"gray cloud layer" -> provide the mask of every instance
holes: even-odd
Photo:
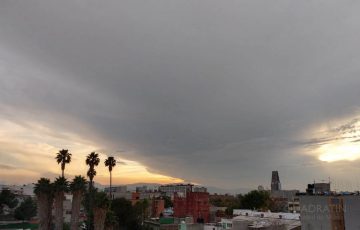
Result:
[[[355,1],[220,1],[214,0],[192,1],[115,1],[101,2],[63,1],[58,3],[47,1],[12,1],[0,2],[0,60],[3,67],[0,78],[0,103],[13,118],[15,112],[18,120],[34,119],[55,127],[61,127],[95,141],[109,151],[123,150],[119,155],[141,161],[152,170],[198,182],[227,187],[254,186],[261,183],[268,185],[271,170],[278,169],[289,186],[300,186],[315,179],[329,176],[328,166],[305,154],[307,139],[302,135],[307,128],[334,119],[352,114],[360,105],[359,52],[359,14],[360,4]]]

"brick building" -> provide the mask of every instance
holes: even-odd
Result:
[[[209,197],[209,193],[205,192],[196,192],[188,191],[185,197],[177,194],[175,194],[173,203],[174,205],[174,217],[185,218],[183,217],[191,216],[195,222],[202,222],[206,223],[209,222],[210,210]]]
[[[165,208],[165,201],[162,199],[154,199],[152,200],[151,201],[151,217],[154,217],[159,218],[164,210]]]

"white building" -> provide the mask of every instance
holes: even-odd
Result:
[[[171,197],[172,200],[174,198],[174,194],[176,193],[180,196],[184,196],[185,197],[187,192],[192,191],[192,189],[194,185],[192,184],[170,184],[166,185],[163,185],[159,186],[158,190],[162,193],[165,193],[165,195]]]
[[[111,190],[113,199],[120,198],[124,198],[130,200],[131,198],[131,192],[128,192],[127,190],[127,186],[123,185],[124,186],[115,186],[111,187]],[[109,195],[110,195],[110,187],[106,187],[103,191]]]
[[[301,229],[300,214],[296,213],[280,213],[264,212],[260,212],[249,210],[236,209],[232,211],[234,216],[235,216],[232,220],[232,230],[236,230],[259,229],[274,229],[295,230]]]

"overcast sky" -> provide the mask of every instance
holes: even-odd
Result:
[[[171,1],[167,0],[75,1],[30,1],[2,0],[0,5],[0,174],[3,182],[30,181],[42,176],[51,176],[59,171],[53,157],[59,148],[69,148],[77,161],[66,171],[70,175],[87,172],[82,158],[91,151],[98,151],[105,156],[111,154],[123,160],[117,167],[130,169],[127,179],[119,174],[118,182],[154,181],[150,177],[162,177],[164,182],[184,180],[209,185],[228,188],[270,186],[271,170],[278,170],[284,188],[304,188],[308,182],[332,179],[335,186],[353,190],[360,189],[360,180],[352,177],[360,172],[359,116],[360,94],[360,1],[347,1],[229,0],[225,1],[211,0]],[[148,178],[143,177],[133,168],[147,172]]]

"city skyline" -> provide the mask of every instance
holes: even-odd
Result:
[[[113,155],[119,162],[113,173],[114,184],[126,184],[139,182],[162,183],[190,182],[224,188],[255,188],[259,185],[270,186],[271,171],[278,170],[283,188],[303,189],[307,183],[331,179],[346,190],[360,190],[360,180],[352,175],[359,173],[360,147],[360,82],[358,61],[360,57],[358,42],[360,35],[358,26],[360,3],[343,4],[335,1],[317,2],[222,1],[206,0],[183,2],[155,1],[111,1],[105,5],[92,0],[85,4],[75,1],[54,2],[4,0],[0,4],[0,183],[31,183],[43,176],[53,178],[60,175],[60,167],[53,158],[60,149],[69,149],[74,159],[66,168],[66,176],[86,175],[85,156],[94,151],[101,153],[101,161],[95,181],[104,184],[108,183],[108,172],[102,161],[108,156]]]

